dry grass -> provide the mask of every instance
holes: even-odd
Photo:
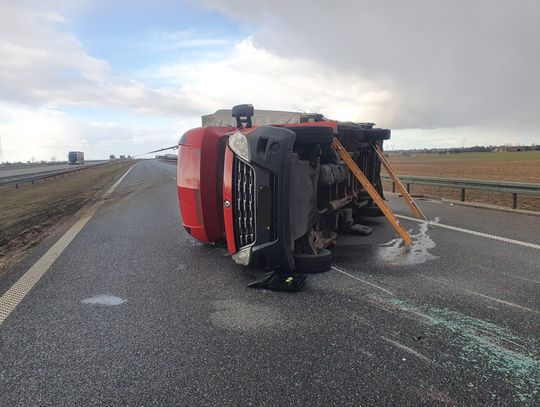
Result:
[[[540,152],[510,152],[506,153],[470,153],[448,154],[421,154],[414,156],[391,156],[390,161],[398,175],[412,175],[451,178],[540,183]],[[511,207],[512,203],[512,194],[483,191],[466,190],[466,200],[472,202],[479,202]],[[453,188],[430,186],[411,185],[411,193],[426,196],[459,200],[461,196],[461,190]],[[523,195],[518,195],[518,209],[540,211],[540,197]],[[385,189],[390,190],[392,185],[385,182]]]
[[[21,258],[22,258],[28,249],[36,245],[53,230],[54,225],[72,215],[80,209],[102,188],[110,181],[128,168],[129,164],[113,164],[97,167],[75,174],[33,184],[23,184],[16,190],[13,186],[0,188],[0,275]]]

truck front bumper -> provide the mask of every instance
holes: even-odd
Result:
[[[250,131],[248,137],[250,162],[238,157],[228,146],[225,153],[223,194],[224,220],[228,248],[233,258],[239,265],[252,265],[259,257],[264,257],[269,268],[280,271],[289,271],[294,269],[289,217],[289,184],[291,161],[291,152],[295,139],[295,133],[285,128],[269,126],[262,126]]]

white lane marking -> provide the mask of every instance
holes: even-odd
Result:
[[[124,179],[129,173],[137,164],[135,164],[124,173],[105,193],[103,196],[103,198],[107,198],[118,186]]]
[[[540,245],[499,236],[481,232],[471,230],[449,225],[438,223],[432,222],[430,223],[433,227],[437,227],[441,228],[460,232],[472,235],[486,238],[513,244],[540,250]],[[426,221],[403,215],[395,215],[399,218],[405,219],[413,221],[420,223],[426,223]]]
[[[512,274],[499,271],[494,271],[495,273],[505,275],[509,277],[515,278],[521,280],[537,284],[540,284],[540,281],[531,279],[524,277]]]
[[[408,347],[396,341],[394,341],[390,339],[383,336],[380,338],[394,346],[407,352],[430,364],[434,363],[432,360],[411,348]]]
[[[38,261],[0,297],[0,326],[16,307],[30,291],[83,228],[93,216],[103,201],[99,201],[94,204],[83,217],[76,222]],[[135,166],[135,164],[120,177],[103,196],[104,198],[110,195],[120,183]]]
[[[384,292],[390,295],[394,296],[396,295],[380,286],[379,286],[365,280],[361,279],[342,270],[341,270],[334,266],[331,266],[331,268],[341,273],[361,282],[366,284],[383,291]]]
[[[498,270],[494,270],[484,266],[477,264],[474,266],[489,273],[494,273],[503,275],[520,280],[529,282],[537,284],[540,284],[540,281],[531,279],[521,276],[504,272]]]
[[[440,283],[458,288],[470,294],[478,296],[489,300],[509,306],[517,308],[534,313],[539,314],[540,312],[511,302],[493,297],[474,291],[461,287],[458,285],[447,282],[444,280],[435,278],[420,274],[424,278]]]
[[[176,177],[175,176],[171,176],[169,172],[163,169],[158,165],[158,168],[160,168],[161,172],[168,176],[173,180],[176,181]]]

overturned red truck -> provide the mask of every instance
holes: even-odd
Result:
[[[255,111],[251,105],[239,105],[230,110],[221,110],[203,117],[202,126],[188,131],[179,140],[177,186],[183,225],[191,236],[204,242],[225,242],[232,257],[237,264],[263,266],[282,273],[305,273],[326,271],[331,267],[332,253],[327,249],[333,246],[339,233],[359,230],[361,217],[383,216],[379,209],[331,146],[334,136],[340,141],[369,180],[382,196],[380,173],[381,165],[373,146],[381,146],[390,136],[390,130],[373,127],[373,123],[342,122],[327,119],[320,114],[272,111]]]

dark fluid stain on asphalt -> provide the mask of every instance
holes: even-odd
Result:
[[[268,329],[279,328],[284,329],[285,323],[285,319],[279,311],[268,305],[257,304],[233,299],[227,300],[213,301],[214,311],[211,315],[211,321],[213,325],[226,330],[249,332],[256,334],[261,334],[261,330]]]
[[[81,303],[86,304],[113,306],[120,305],[127,301],[118,297],[110,295],[104,294],[100,294],[102,295],[97,295],[93,297],[82,300]]]
[[[432,255],[429,251],[437,246],[428,233],[429,224],[424,222],[419,224],[419,233],[410,235],[413,241],[412,246],[404,246],[401,238],[394,239],[378,247],[377,252],[378,258],[387,265],[394,266],[406,266],[422,264],[428,261],[437,259],[437,256]],[[437,217],[434,222],[439,222]]]
[[[448,338],[448,343],[457,348],[459,352],[459,358],[463,365],[469,368],[486,372],[487,377],[491,379],[501,379],[508,383],[512,383],[515,392],[513,396],[517,401],[525,403],[532,402],[537,399],[540,386],[540,363],[535,352],[538,347],[534,340],[520,337],[509,330],[487,321],[478,319],[444,308],[415,305],[398,299],[380,299],[406,312],[415,314]]]

